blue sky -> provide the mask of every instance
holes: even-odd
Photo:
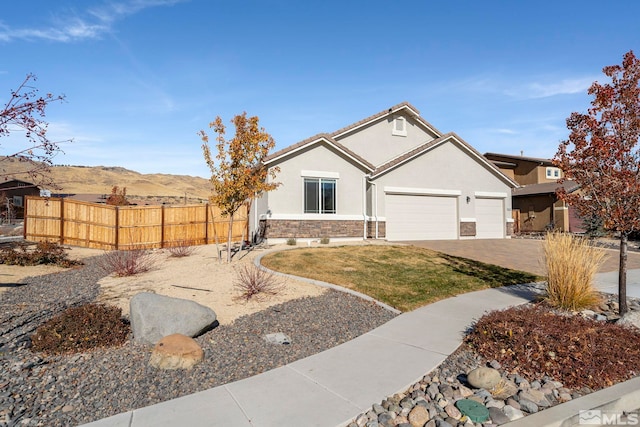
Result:
[[[260,117],[261,124],[275,138],[278,150],[315,134],[333,131],[406,100],[415,106],[426,120],[443,132],[454,131],[480,151],[552,158],[560,141],[568,136],[564,121],[572,111],[585,111],[589,106],[588,86],[595,80],[606,81],[601,67],[621,63],[623,54],[632,49],[640,55],[640,2],[633,1],[467,1],[332,1],[310,2],[281,0],[241,1],[193,0],[33,0],[24,2],[4,1],[0,4],[0,102],[4,103],[28,72],[36,74],[39,91],[66,95],[66,102],[50,106],[47,116],[52,140],[74,139],[53,162],[59,164],[121,166],[141,172],[209,176],[197,133],[219,114],[226,123],[243,111]],[[0,139],[0,155],[16,152],[17,139]]]

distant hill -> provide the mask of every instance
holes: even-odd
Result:
[[[120,167],[92,166],[53,166],[51,170],[51,176],[58,188],[45,188],[56,194],[110,194],[113,187],[126,188],[127,198],[139,201],[178,203],[184,203],[185,194],[189,204],[207,200],[210,194],[210,182],[204,178],[185,175],[155,174],[143,174]],[[30,180],[24,173],[25,164],[12,159],[0,156],[0,166],[8,179]]]

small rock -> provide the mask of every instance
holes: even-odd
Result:
[[[372,410],[378,415],[385,412],[385,409],[379,404],[373,404],[372,406]]]
[[[456,420],[459,420],[462,416],[461,412],[452,404],[448,404],[444,409],[448,416]]]
[[[550,402],[542,391],[534,389],[527,390],[523,390],[518,393],[520,403],[524,399],[528,400],[534,403],[538,406],[545,408],[547,408],[551,406]]]
[[[201,347],[193,338],[180,334],[173,334],[161,339],[155,346],[152,352],[149,362],[150,365],[159,369],[173,370],[174,369],[190,369],[194,366],[202,361],[204,357],[204,353]]]
[[[571,394],[566,392],[559,393],[558,400],[562,403],[572,400]]]
[[[509,405],[506,405],[502,410],[505,415],[509,420],[509,421],[513,421],[522,418],[524,418],[524,414],[520,410],[513,407]]]
[[[501,409],[494,407],[490,407],[489,410],[489,414],[490,418],[494,424],[501,425],[507,423],[511,421],[511,419],[505,415],[505,414]]]
[[[494,387],[500,380],[501,376],[500,372],[495,369],[487,367],[481,367],[474,369],[467,374],[467,380],[470,385],[475,388],[481,389],[482,388],[486,389],[490,389]]]
[[[411,411],[408,416],[408,420],[412,427],[423,427],[427,422],[430,418],[428,410],[422,406],[415,406]]]
[[[488,408],[494,407],[500,409],[504,407],[505,406],[505,402],[502,400],[491,400],[487,402],[486,401],[485,406]]]
[[[538,405],[528,399],[524,398],[521,397],[519,402],[521,409],[531,414],[539,412],[538,411]]]
[[[75,408],[71,405],[64,405],[61,410],[63,413],[67,413],[73,411],[74,409]]]
[[[636,311],[634,312],[628,312],[619,319],[617,323],[618,324],[626,326],[634,327],[640,329],[640,311]]]
[[[505,379],[501,379],[494,387],[489,390],[492,396],[496,399],[504,400],[514,395],[518,392],[518,388],[515,383],[509,380]]]
[[[519,404],[515,399],[511,398],[510,398],[506,400],[506,405],[508,405],[516,409],[520,409],[520,405]]]
[[[495,359],[490,362],[489,361],[489,366],[494,369],[499,370],[502,368],[502,365]]]

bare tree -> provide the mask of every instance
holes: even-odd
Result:
[[[46,111],[48,105],[54,102],[60,102],[65,99],[64,95],[55,95],[48,93],[43,96],[38,96],[38,90],[33,84],[37,77],[33,74],[28,74],[16,90],[11,90],[10,98],[0,111],[0,137],[18,137],[21,133],[25,141],[17,152],[0,157],[0,180],[6,181],[11,177],[17,175],[23,175],[25,179],[37,185],[55,186],[49,174],[53,157],[61,151],[59,144],[68,140],[53,142],[47,137],[48,124],[44,119]],[[16,162],[22,163],[18,173],[7,170],[7,162]]]

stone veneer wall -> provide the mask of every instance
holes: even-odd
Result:
[[[460,222],[460,237],[476,236],[476,222]]]
[[[507,222],[506,225],[506,235],[509,236],[513,236],[514,234],[514,222]]]
[[[302,238],[343,237],[363,237],[363,220],[282,220],[266,219],[268,220],[261,220],[266,222],[265,235],[266,238]]]
[[[367,224],[367,238],[371,239],[375,239],[376,237],[376,225],[375,221],[368,221]],[[378,221],[378,238],[382,238],[386,237],[386,222],[384,221]]]

